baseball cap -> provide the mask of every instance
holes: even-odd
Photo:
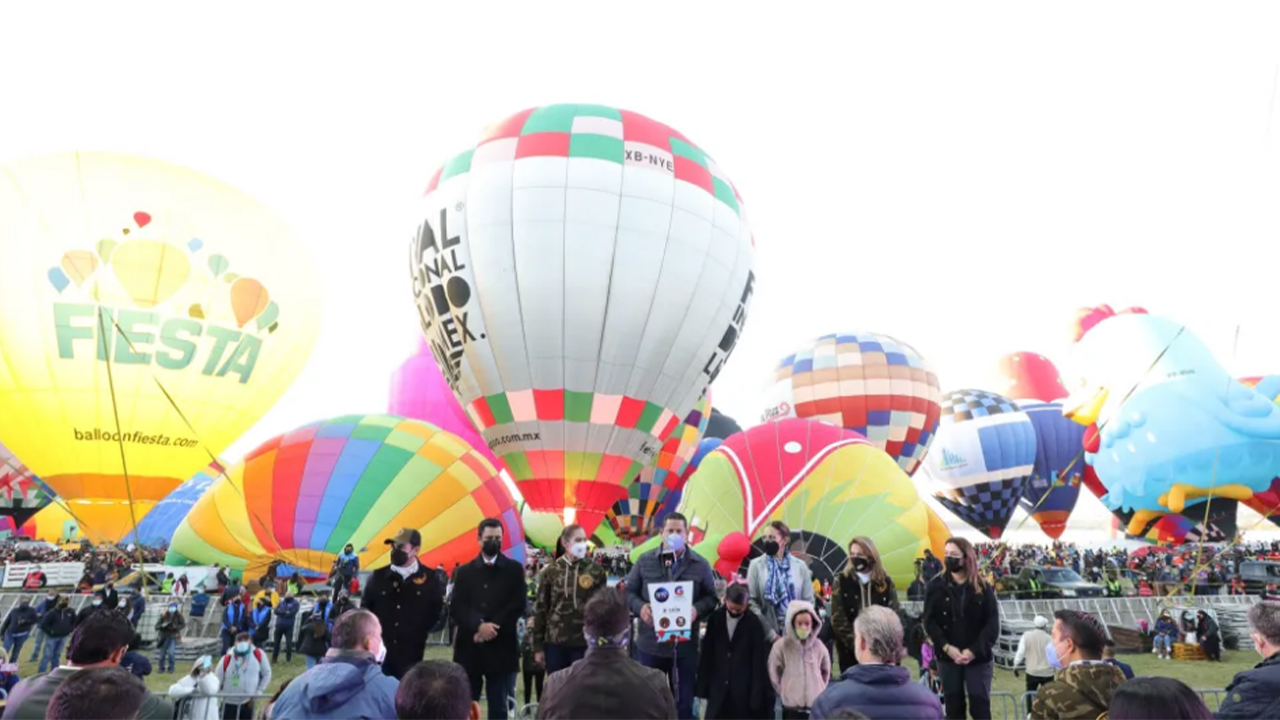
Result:
[[[415,547],[421,547],[421,536],[418,530],[410,528],[403,528],[395,537],[385,540],[385,544],[390,545],[397,545],[408,544]]]

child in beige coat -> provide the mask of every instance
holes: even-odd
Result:
[[[768,669],[771,681],[782,703],[784,720],[806,720],[809,716],[809,708],[826,687],[830,679],[831,669],[830,655],[818,636],[822,623],[812,604],[797,599],[789,604],[786,616],[786,631],[783,639],[773,645],[768,662]]]

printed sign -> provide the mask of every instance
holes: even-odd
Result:
[[[691,640],[693,583],[688,581],[650,584],[650,603],[657,642],[678,642]]]

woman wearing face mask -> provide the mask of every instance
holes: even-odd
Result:
[[[854,637],[854,624],[862,609],[874,606],[886,607],[898,613],[900,606],[893,581],[884,571],[876,546],[870,538],[859,536],[850,542],[847,562],[836,580],[831,605],[831,619],[841,672],[857,664]]]
[[[587,602],[598,592],[607,587],[607,571],[589,556],[585,533],[581,525],[571,524],[563,530],[559,543],[562,554],[539,574],[534,609],[535,620],[531,636],[535,660],[544,665],[548,674],[567,668],[586,654],[586,642],[583,632],[584,613]]]
[[[814,604],[813,581],[808,567],[802,560],[792,557],[789,552],[790,531],[787,525],[779,521],[768,523],[762,536],[762,555],[752,560],[748,568],[748,580],[751,608],[761,619],[766,629],[766,640],[771,643],[779,641],[785,634],[787,609],[792,601],[798,600]]]
[[[950,720],[964,720],[967,709],[973,720],[991,720],[990,691],[992,679],[992,651],[999,632],[999,610],[993,587],[984,581],[979,572],[976,553],[971,543],[963,538],[951,538],[945,542],[944,571],[928,582],[922,619],[928,635],[933,642],[944,691],[945,715]]]
[[[179,604],[175,601],[169,604],[156,623],[156,628],[159,642],[157,663],[161,674],[168,672],[176,672],[176,645],[185,627],[185,619],[181,613]]]

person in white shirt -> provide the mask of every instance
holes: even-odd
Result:
[[[1014,672],[1016,678],[1025,661],[1026,679],[1026,693],[1036,692],[1040,686],[1052,681],[1054,677],[1054,669],[1049,665],[1046,648],[1053,641],[1047,630],[1048,626],[1047,618],[1037,615],[1034,619],[1034,628],[1024,633],[1020,638],[1014,661]],[[1026,713],[1031,713],[1031,699],[1027,698]]]
[[[213,671],[213,661],[211,656],[206,655],[196,660],[190,673],[171,685],[168,691],[169,697],[182,703],[182,698],[193,696],[197,698],[187,702],[186,709],[190,711],[180,716],[188,717],[192,720],[218,720],[220,716],[217,698],[210,697],[219,693],[220,683]]]

